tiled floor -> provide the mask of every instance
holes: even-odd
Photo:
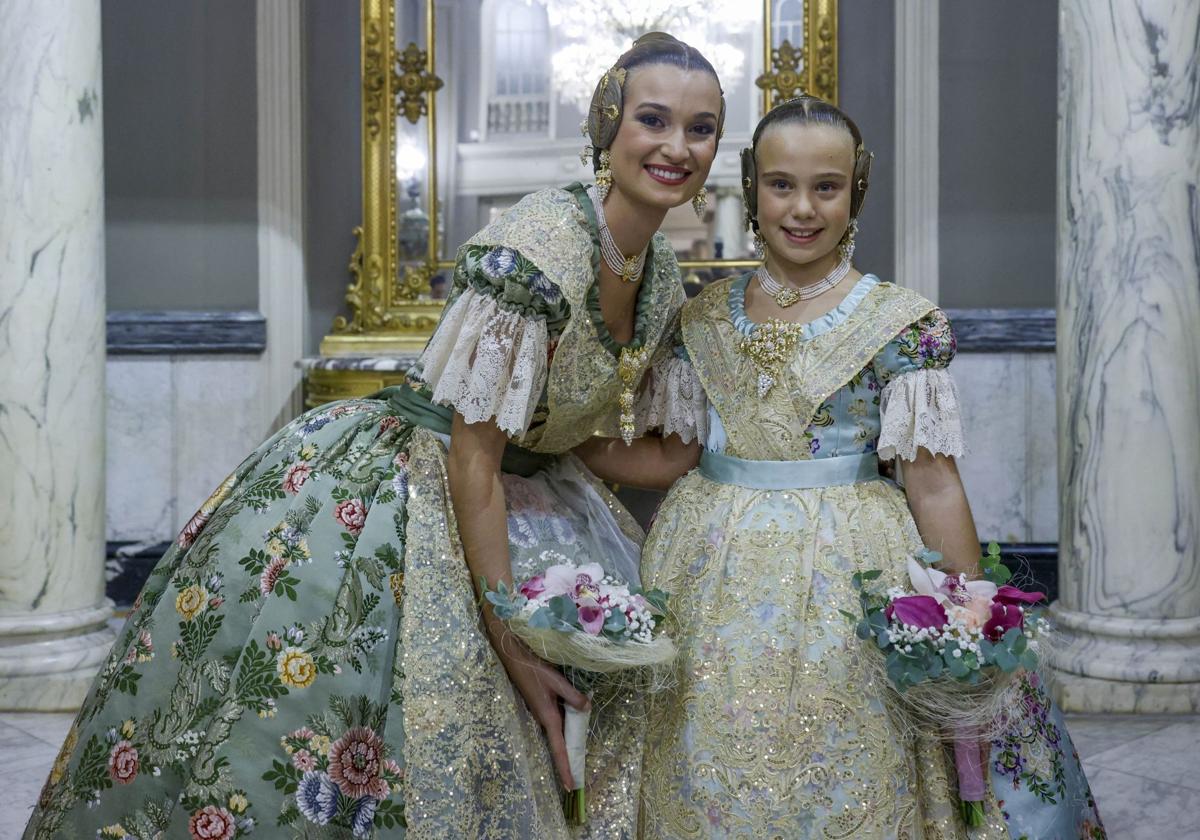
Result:
[[[1069,718],[1069,731],[1082,758],[1111,840],[1200,840],[1200,717],[1102,716],[1077,716]],[[7,805],[5,819],[0,821],[0,840],[17,839],[73,717],[68,714],[4,714],[0,714],[0,790]]]

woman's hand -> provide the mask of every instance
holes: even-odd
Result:
[[[447,467],[451,500],[472,582],[477,587],[481,577],[491,589],[500,581],[513,586],[508,540],[506,504],[500,474],[500,465],[507,437],[493,422],[469,423],[456,411],[453,420]],[[557,669],[538,657],[508,631],[505,623],[495,617],[486,601],[483,608],[483,620],[492,645],[513,683],[545,733],[555,765],[566,789],[574,789],[563,732],[563,715],[559,705],[559,699],[581,710],[588,708],[588,701]]]
[[[545,734],[555,766],[564,789],[572,791],[576,786],[570,767],[564,736],[564,722],[559,700],[581,711],[587,710],[590,705],[588,698],[576,689],[558,669],[540,658],[516,637],[508,632],[502,621],[488,615],[487,624],[492,643],[511,680]]]

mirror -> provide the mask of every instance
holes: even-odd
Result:
[[[747,144],[758,118],[777,99],[809,91],[836,102],[837,0],[766,0],[760,5],[737,0],[627,0],[361,0],[362,32],[364,220],[350,268],[354,278],[347,295],[351,318],[339,318],[321,346],[323,355],[419,351],[436,323],[456,250],[470,236],[530,191],[592,179],[592,169],[579,158],[586,141],[580,129],[595,80],[640,32],[667,30],[701,50],[717,69],[727,94],[726,132],[708,181],[708,207],[700,219],[689,205],[671,210],[661,229],[674,246],[691,291],[713,279],[754,266],[750,237],[743,227],[738,151]]]

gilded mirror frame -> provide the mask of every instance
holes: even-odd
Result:
[[[425,216],[436,221],[438,196],[437,170],[436,93],[444,83],[436,74],[436,21],[434,0],[416,0],[424,4],[424,43],[397,44],[393,0],[360,0],[361,30],[362,174],[363,222],[353,230],[358,241],[348,267],[353,278],[345,295],[351,316],[339,316],[321,345],[321,356],[415,354],[421,350],[439,319],[444,302],[430,297],[430,280],[440,271],[453,268],[454,263],[440,258],[440,232],[436,223],[430,225],[425,263],[406,264],[401,276],[397,250],[397,200],[396,125],[401,115],[415,126],[425,122],[427,182]],[[785,40],[778,48],[772,45],[773,0],[763,0],[762,44],[764,72],[754,81],[761,91],[764,113],[776,100],[807,91],[837,103],[838,0],[804,0],[805,44],[797,49]],[[743,269],[759,264],[753,260],[723,259],[679,262],[685,274],[699,270]]]

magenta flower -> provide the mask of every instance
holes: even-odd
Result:
[[[925,595],[896,597],[885,610],[885,615],[888,621],[896,620],[905,625],[912,625],[921,628],[939,629],[949,622],[945,609],[935,598]]]
[[[1000,586],[994,599],[996,602],[1008,605],[1030,604],[1035,603],[1041,600],[1045,597],[1043,593],[1035,592],[1026,592],[1010,585]]]
[[[528,599],[534,599],[541,595],[545,590],[545,580],[543,576],[539,575],[526,581],[520,585],[518,591]]]
[[[984,635],[992,641],[997,641],[1010,629],[1023,627],[1024,616],[1018,605],[1001,603],[997,601],[993,603],[991,610],[991,617],[983,629]]]
[[[579,606],[578,611],[579,620],[585,632],[592,635],[599,635],[602,629],[605,618],[603,608],[593,603]]]

